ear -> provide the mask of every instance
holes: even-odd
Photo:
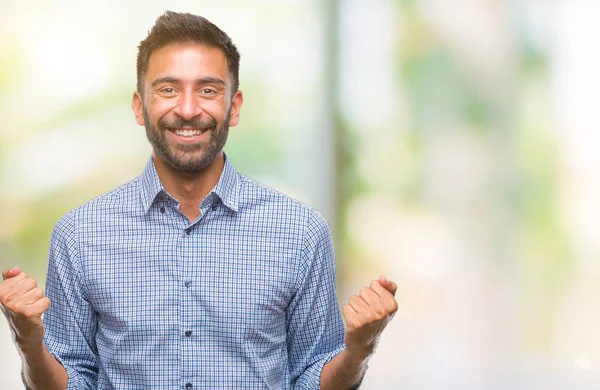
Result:
[[[243,102],[243,95],[241,90],[237,90],[232,100],[231,107],[231,112],[229,122],[229,126],[234,126],[238,124],[241,107]]]
[[[134,113],[135,119],[138,125],[143,126],[145,125],[145,122],[143,112],[143,100],[139,92],[135,91],[133,95],[132,104],[132,109]]]

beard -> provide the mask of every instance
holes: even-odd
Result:
[[[229,128],[229,122],[231,111],[231,105],[228,108],[224,119],[220,127],[214,117],[207,120],[201,120],[197,119],[187,120],[180,118],[170,121],[163,118],[159,119],[155,127],[150,120],[146,107],[144,105],[143,110],[146,132],[146,136],[153,148],[155,154],[166,164],[176,171],[187,173],[196,173],[201,171],[210,165],[222,151],[227,141]],[[209,136],[207,140],[191,144],[170,144],[167,137],[167,132],[186,127],[198,129],[204,129]]]

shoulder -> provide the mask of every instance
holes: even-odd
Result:
[[[256,211],[267,217],[284,221],[287,225],[293,225],[302,230],[305,235],[309,236],[317,234],[329,234],[329,226],[328,222],[319,211],[309,205],[256,180],[238,173],[240,186],[240,209],[243,211]]]
[[[140,206],[139,176],[138,177],[118,187],[96,197],[73,209],[58,220],[55,226],[55,231],[75,229],[83,223],[95,221],[105,218],[116,210],[124,208],[134,209]]]
[[[311,206],[289,195],[279,191],[263,183],[242,174],[238,174],[240,186],[240,205],[242,208],[255,207],[258,205],[269,208],[274,211],[294,215],[310,224],[317,224],[315,225],[327,224],[326,220],[321,213]]]

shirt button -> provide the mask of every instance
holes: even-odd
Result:
[[[186,234],[189,235],[191,234],[191,228],[187,228],[185,231]]]
[[[217,202],[216,202],[214,203],[213,203],[211,208],[213,211],[217,210],[218,206]]]
[[[160,212],[164,214],[165,213],[165,209],[166,208],[162,207],[160,208]]]
[[[188,383],[185,384],[185,388],[188,389],[192,389],[192,384],[188,382]]]
[[[191,281],[186,281],[185,283],[185,287],[188,287],[188,289],[191,285]]]
[[[192,333],[192,331],[188,330],[186,331],[185,332],[185,336],[187,337],[191,337]]]

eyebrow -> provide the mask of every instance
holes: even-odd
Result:
[[[196,85],[213,84],[217,84],[224,87],[227,84],[222,79],[214,77],[205,77],[196,80],[195,83]],[[165,83],[179,83],[180,80],[173,77],[167,76],[156,79],[152,82],[151,87],[154,87],[160,84]]]

